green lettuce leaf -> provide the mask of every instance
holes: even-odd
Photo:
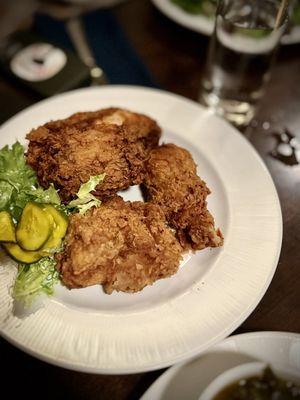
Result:
[[[104,180],[106,174],[99,174],[101,175],[92,176],[86,183],[82,184],[77,194],[77,199],[73,200],[68,204],[67,208],[74,208],[78,210],[80,214],[84,214],[86,211],[95,206],[99,206],[102,202],[89,192],[94,190],[98,184]]]
[[[295,5],[291,18],[291,21],[296,25],[300,25],[300,3],[299,3]]]
[[[170,0],[170,1],[178,6],[188,13],[195,14],[203,14],[206,16],[210,17],[214,15],[216,8],[216,0]]]
[[[80,214],[85,214],[85,212],[89,210],[89,209],[93,207],[97,207],[101,205],[101,201],[98,199],[95,198],[84,204],[78,205],[77,207]]]
[[[0,154],[0,181],[6,181],[16,189],[25,188],[23,187],[29,188],[32,186],[37,184],[37,180],[35,172],[27,164],[24,155],[24,148],[19,142],[15,142],[10,149],[8,145],[1,149]]]
[[[59,274],[55,267],[56,263],[53,257],[45,257],[37,262],[29,265],[21,264],[19,266],[18,272],[12,294],[14,299],[22,303],[25,308],[29,308],[37,297],[42,294],[52,295],[54,290],[54,285],[59,282]]]
[[[43,188],[39,187],[36,175],[32,168],[26,164],[26,160],[24,154],[24,148],[18,141],[10,147],[6,146],[0,150],[0,211],[5,210],[9,211],[15,220],[18,221],[23,209],[28,201],[35,201],[41,203],[49,203],[59,205],[60,201],[58,194],[53,185],[45,190]]]
[[[82,184],[77,194],[77,197],[80,199],[85,199],[87,195],[88,196],[89,196],[91,191],[93,191],[99,183],[103,181],[105,177],[105,174],[99,174],[101,175],[92,176],[86,183]]]
[[[59,205],[60,203],[60,198],[53,184],[52,183],[48,189],[44,189],[40,187],[35,187],[30,190],[26,191],[27,196],[31,196],[34,201],[41,203],[47,203]]]
[[[12,185],[5,181],[1,181],[0,179],[0,209],[1,211],[9,207],[10,200],[14,191],[14,187]]]

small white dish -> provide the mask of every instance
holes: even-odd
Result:
[[[183,9],[174,3],[170,0],[152,0],[153,4],[165,15],[172,20],[180,25],[185,27],[196,32],[209,36],[213,33],[214,27],[214,19],[212,16],[211,18],[202,14],[192,14],[187,12]],[[300,42],[300,26],[293,26],[289,32],[282,37],[281,42],[284,45],[294,44]]]
[[[239,368],[243,365],[251,363],[271,366],[275,373],[284,379],[290,380],[299,385],[300,383],[300,334],[284,332],[254,332],[232,336],[219,343],[205,352],[200,356],[189,361],[172,367],[165,372],[149,387],[140,400],[183,400],[199,400],[199,396],[221,376],[232,369]]]

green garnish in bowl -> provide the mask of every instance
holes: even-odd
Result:
[[[198,14],[202,14],[208,17],[212,17],[215,13],[217,2],[216,0],[170,0],[170,1],[178,6],[188,13],[197,15]]]

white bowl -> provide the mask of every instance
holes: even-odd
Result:
[[[219,375],[208,385],[199,398],[199,400],[212,400],[221,392],[227,387],[243,379],[247,379],[256,376],[260,376],[268,365],[263,362],[252,362],[243,364],[228,370]],[[275,374],[279,377],[286,380],[290,380],[298,385],[300,382],[300,377],[294,373],[291,369],[280,365],[272,365],[271,367]]]

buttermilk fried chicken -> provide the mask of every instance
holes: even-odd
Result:
[[[146,116],[121,109],[109,108],[98,111],[77,113],[66,119],[47,123],[31,131],[27,136],[29,143],[27,155],[27,163],[36,171],[40,184],[44,187],[48,187],[51,182],[58,190],[63,201],[71,200],[79,189],[81,184],[89,180],[90,176],[106,173],[105,178],[93,193],[100,198],[111,195],[122,189],[126,189],[131,185],[140,184],[143,178],[144,168],[144,161],[148,157],[150,150],[158,144],[161,131],[155,121]]]
[[[63,283],[69,288],[78,288],[98,284],[102,284],[106,293],[112,293],[113,291],[136,292],[159,279],[168,277],[177,272],[181,256],[182,249],[170,228],[167,227],[165,217],[160,207],[154,204],[139,202],[125,202],[119,196],[115,196],[97,208],[93,208],[83,215],[77,214],[71,216],[65,243],[65,250],[56,256],[57,262],[57,267],[60,272]]]
[[[176,230],[178,239],[184,249],[200,250],[206,247],[215,247],[223,245],[223,238],[219,229],[215,229],[213,217],[207,209],[206,197],[210,192],[205,183],[197,176],[196,165],[188,151],[173,144],[166,144],[153,149],[146,164],[146,172],[144,184],[144,192],[146,200],[151,201],[161,206],[164,212],[169,225]]]

